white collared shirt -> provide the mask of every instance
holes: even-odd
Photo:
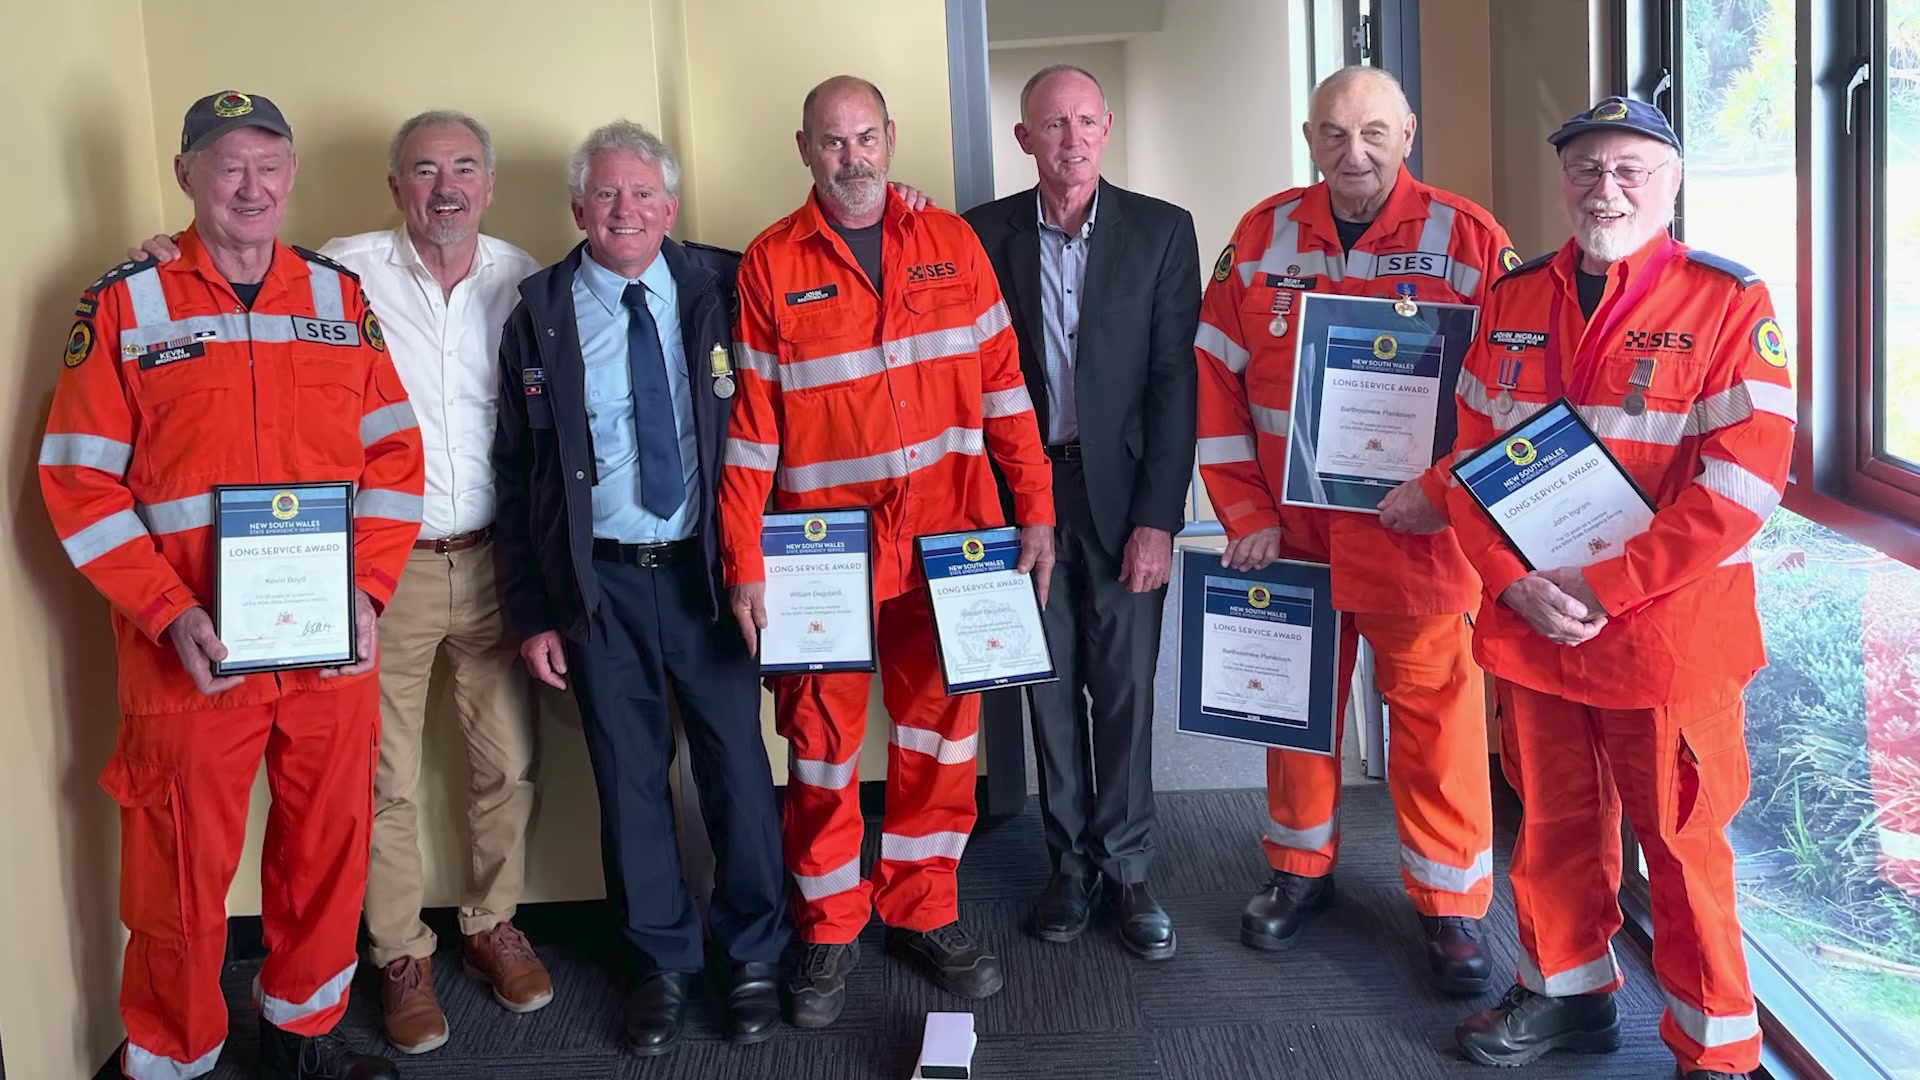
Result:
[[[494,476],[490,458],[499,392],[498,350],[503,326],[518,300],[518,285],[540,267],[523,249],[482,234],[471,271],[447,296],[426,268],[403,226],[331,240],[320,252],[359,275],[417,419],[425,453],[425,496],[420,538],[439,539],[480,529],[492,523],[495,511]]]

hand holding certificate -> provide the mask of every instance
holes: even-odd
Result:
[[[1649,528],[1655,508],[1564,397],[1452,468],[1454,473],[1531,571],[1583,567],[1619,555],[1626,542]]]
[[[294,485],[240,485],[215,487],[214,628],[228,655],[213,662],[213,673],[222,676],[303,668],[336,668],[357,663],[362,658],[355,590],[353,583],[351,485],[342,483]]]
[[[766,622],[758,634],[758,649],[763,675],[874,670],[873,610],[869,553],[870,523],[866,509],[773,512],[764,516],[761,542],[766,576],[764,607]]]
[[[948,695],[1049,681],[1057,678],[1041,617],[1034,576],[1017,571],[1022,545],[1018,528],[1002,528],[922,536],[915,540],[927,584],[942,674]]]

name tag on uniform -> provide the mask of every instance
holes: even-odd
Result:
[[[825,285],[799,291],[785,293],[785,301],[788,306],[795,306],[824,301],[837,296],[838,292],[837,284],[830,283]]]
[[[358,327],[353,322],[326,320],[297,316],[291,316],[295,340],[341,347],[357,347],[360,342]]]
[[[1449,278],[1453,260],[1445,255],[1421,252],[1376,254],[1375,277],[1410,275]]]
[[[1545,347],[1550,336],[1545,332],[1503,329],[1496,329],[1489,332],[1488,339],[1490,344],[1506,345],[1510,351],[1519,351],[1529,348]]]
[[[1262,282],[1266,287],[1304,291],[1312,291],[1318,287],[1318,276],[1286,276],[1267,273],[1263,275]]]
[[[138,355],[138,366],[140,370],[148,370],[180,361],[205,356],[205,342],[196,341],[191,343],[151,348]]]

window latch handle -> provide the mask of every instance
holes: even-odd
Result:
[[[1872,65],[1870,59],[1865,57],[1856,57],[1854,71],[1846,87],[1845,96],[1846,119],[1845,126],[1846,133],[1850,135],[1854,134],[1854,124],[1856,112],[1856,91],[1870,81]]]

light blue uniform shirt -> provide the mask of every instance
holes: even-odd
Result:
[[[1048,403],[1048,430],[1042,433],[1046,443],[1053,446],[1078,439],[1077,410],[1075,396],[1078,332],[1089,245],[1097,214],[1097,188],[1085,223],[1071,235],[1047,220],[1046,206],[1036,190],[1041,256],[1041,285],[1044,338],[1044,365]]]
[[[592,490],[594,536],[634,544],[686,539],[694,531],[698,493],[697,435],[677,304],[677,288],[664,257],[657,256],[637,280],[647,288],[647,306],[657,325],[666,367],[685,485],[685,498],[679,509],[664,521],[642,505],[634,400],[628,354],[629,312],[621,301],[628,281],[587,256],[583,258],[572,285],[573,301],[584,366],[587,409],[599,482]],[[664,423],[670,418],[644,417],[641,422]]]

